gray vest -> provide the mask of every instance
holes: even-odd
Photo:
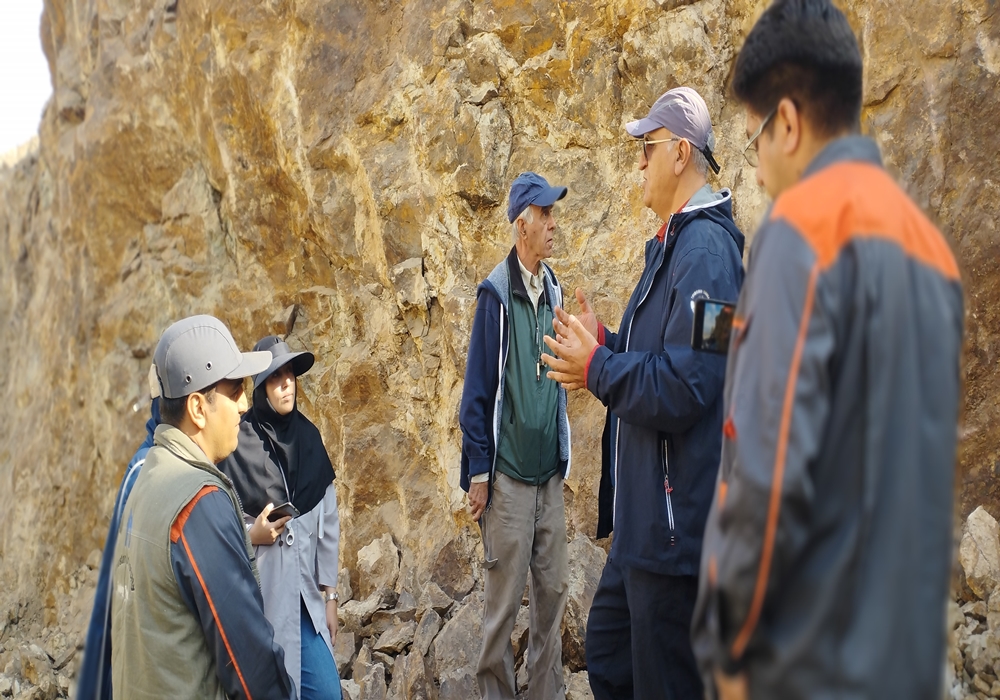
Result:
[[[145,463],[128,500],[122,519],[115,550],[113,583],[112,632],[113,691],[115,700],[161,698],[225,700],[226,695],[217,676],[213,654],[209,648],[200,623],[183,601],[171,565],[171,527],[181,511],[204,486],[215,486],[227,494],[233,502],[233,516],[243,528],[239,503],[235,494],[197,445],[177,428],[163,424],[156,429],[154,447],[148,452]],[[248,555],[253,566],[252,547],[245,536]]]

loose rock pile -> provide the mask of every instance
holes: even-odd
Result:
[[[346,569],[340,574],[340,626],[334,654],[341,677],[345,700],[473,700],[480,697],[474,674],[482,637],[483,596],[481,582],[468,579],[469,587],[455,599],[434,581],[426,581],[418,591],[399,590],[399,552],[388,534],[358,551],[359,596],[354,600]],[[587,616],[605,559],[605,553],[582,534],[569,544],[569,598],[562,629],[564,669],[568,700],[583,700],[592,698],[585,669],[584,642]],[[528,639],[527,591],[512,634],[518,688],[523,692],[526,682],[525,655]]]
[[[947,672],[949,696],[952,700],[1000,698],[1000,527],[995,519],[980,506],[967,519],[959,550],[959,560],[965,575],[968,590],[965,596],[973,599],[963,603],[948,601],[948,624],[950,645]]]

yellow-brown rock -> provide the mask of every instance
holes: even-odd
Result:
[[[88,600],[64,606],[90,553],[102,546],[115,492],[127,460],[144,435],[146,370],[159,333],[174,319],[202,311],[222,317],[245,347],[267,333],[290,331],[290,345],[317,353],[317,365],[302,379],[303,409],[320,427],[335,464],[343,527],[342,554],[357,591],[357,551],[388,532],[401,552],[397,587],[418,593],[432,579],[451,595],[464,595],[478,579],[478,531],[465,513],[458,477],[460,438],[457,416],[477,284],[510,248],[505,190],[516,174],[530,168],[571,189],[556,211],[560,226],[553,265],[567,289],[585,288],[601,317],[614,327],[640,271],[642,246],[657,224],[638,198],[637,150],[622,128],[670,86],[689,84],[704,94],[715,122],[723,171],[712,183],[734,189],[738,223],[750,234],[767,204],[739,153],[746,138],[741,110],[724,90],[738,48],[765,0],[493,0],[89,0],[46,0],[41,32],[55,91],[43,117],[38,150],[12,167],[0,166],[0,488],[7,498],[0,532],[0,611],[80,635]],[[882,145],[889,168],[947,234],[960,258],[968,292],[967,398],[963,432],[963,514],[987,497],[997,503],[1000,466],[1000,288],[997,284],[1000,137],[1000,25],[993,0],[847,0],[844,5],[860,37],[866,61],[865,127]],[[603,409],[591,396],[571,398],[574,468],[565,488],[570,531],[593,534]]]

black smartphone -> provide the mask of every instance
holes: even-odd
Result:
[[[269,514],[268,519],[269,522],[274,522],[286,516],[297,517],[299,514],[296,508],[289,502],[287,502],[282,504],[275,506]]]
[[[735,311],[735,303],[703,298],[695,301],[694,319],[691,344],[693,349],[701,351],[723,354],[728,352],[733,320]]]

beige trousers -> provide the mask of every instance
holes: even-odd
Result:
[[[565,693],[562,663],[560,629],[568,592],[568,566],[562,478],[558,475],[539,486],[526,484],[497,472],[491,506],[482,516],[483,543],[486,561],[485,582],[484,638],[477,671],[478,684],[484,700],[515,700],[515,670],[511,637],[529,569],[531,574],[529,594],[529,639],[526,659],[528,678],[527,700],[564,700]]]

